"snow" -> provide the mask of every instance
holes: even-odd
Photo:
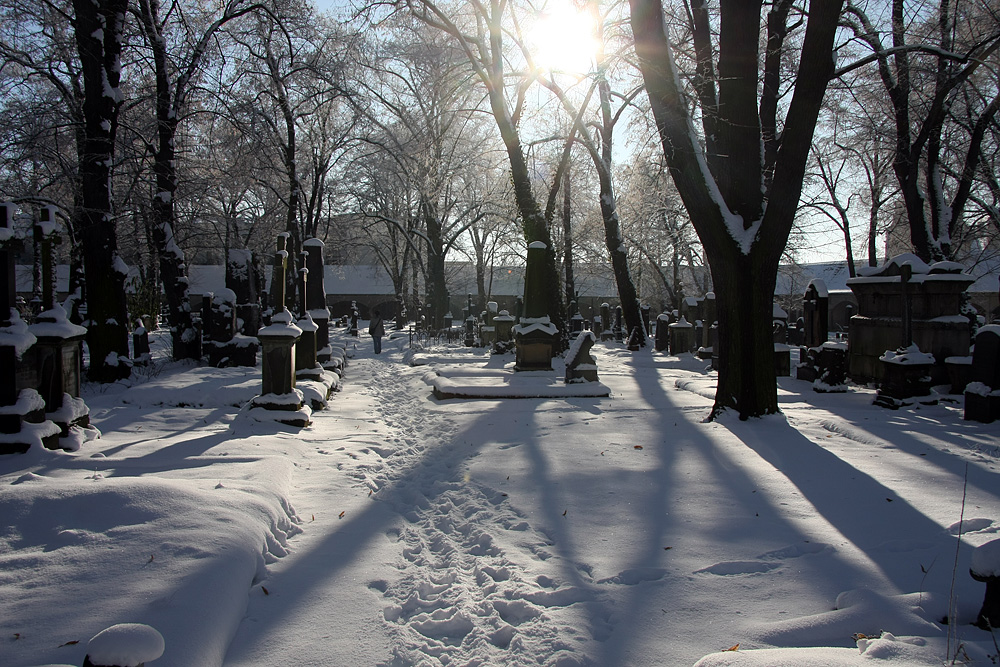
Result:
[[[36,338],[27,325],[20,317],[18,312],[14,307],[9,310],[9,316],[10,326],[0,327],[0,345],[14,347],[16,357],[19,358],[36,342]]]
[[[1000,577],[1000,540],[994,540],[976,548],[973,552],[970,566],[970,570],[979,576],[984,578],[991,577]]]
[[[389,338],[377,357],[367,341],[345,337],[338,328],[331,337],[349,351],[342,387],[303,429],[256,417],[246,406],[261,390],[259,368],[211,368],[169,359],[169,332],[152,331],[153,362],[115,385],[83,385],[92,424],[103,434],[71,453],[34,446],[25,454],[0,457],[0,638],[0,662],[6,666],[83,663],[88,638],[118,623],[143,623],[163,635],[164,651],[149,667],[299,665],[480,665],[751,666],[941,665],[960,654],[986,666],[997,652],[990,634],[973,626],[985,588],[968,574],[977,549],[1000,534],[1000,423],[966,422],[960,396],[889,412],[872,404],[875,389],[851,384],[842,394],[821,394],[795,378],[778,378],[781,415],[741,423],[733,413],[706,424],[717,378],[704,361],[598,342],[592,351],[610,396],[436,401],[422,377],[436,371],[495,363],[499,374],[514,355],[494,359],[483,349],[432,345],[419,352],[425,366],[410,366],[409,336]],[[954,609],[952,625],[940,623]]]
[[[164,650],[164,640],[161,634],[147,625],[131,623],[124,623],[110,627],[94,636],[88,644],[88,654],[92,663],[98,665],[117,665],[123,667],[133,667],[160,657]]]

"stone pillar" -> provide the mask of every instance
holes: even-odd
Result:
[[[528,244],[524,292],[524,315],[514,329],[516,352],[515,371],[536,370],[552,371],[551,360],[556,350],[559,333],[546,311],[547,303],[547,291],[559,287],[545,284],[544,268],[545,254],[547,247],[543,242],[538,241]]]
[[[239,332],[244,335],[254,336],[261,326],[261,313],[252,254],[250,250],[242,249],[230,249],[227,254],[226,275],[226,287],[234,292],[235,298],[235,307]]]
[[[669,325],[670,335],[670,353],[676,356],[685,353],[690,353],[694,346],[694,337],[693,339],[694,327],[690,324],[682,314],[680,320]]]
[[[669,326],[671,323],[671,317],[667,313],[663,313],[658,316],[656,323],[656,327],[654,343],[654,350],[660,352],[669,350]]]
[[[40,222],[34,226],[34,236],[40,247],[43,272],[42,310],[28,329],[37,339],[33,349],[39,393],[44,401],[46,417],[60,427],[60,437],[67,438],[73,427],[87,427],[89,423],[89,409],[80,397],[82,366],[81,343],[88,332],[85,328],[71,323],[64,308],[55,302],[54,263],[52,257],[53,247],[59,242],[54,221],[54,212],[50,206],[41,210]]]
[[[600,310],[601,314],[600,317],[602,325],[598,333],[602,342],[613,339],[611,312],[610,306],[607,302],[601,303]]]
[[[320,239],[312,238],[307,240],[302,244],[307,254],[305,258],[305,265],[309,272],[306,297],[306,305],[310,316],[317,327],[316,336],[316,348],[317,362],[321,365],[328,363],[331,359],[332,353],[329,334],[330,311],[327,306],[325,284],[325,267],[323,254],[324,244]]]
[[[296,426],[307,426],[310,422],[311,410],[303,405],[303,395],[295,387],[295,344],[302,334],[302,330],[293,323],[291,314],[285,307],[285,276],[288,255],[284,248],[284,236],[279,235],[277,247],[272,266],[271,308],[273,312],[270,325],[259,330],[257,336],[262,348],[262,393],[251,401],[252,409],[263,409],[265,415],[278,422]]]

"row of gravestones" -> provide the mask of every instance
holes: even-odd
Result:
[[[790,343],[800,346],[800,361],[795,370],[797,378],[812,382],[816,391],[844,391],[847,377],[859,383],[873,383],[878,387],[876,403],[893,409],[930,395],[932,386],[950,384],[952,393],[965,395],[965,419],[987,422],[1000,419],[1000,324],[981,326],[972,341],[972,321],[963,311],[964,292],[973,281],[957,263],[943,262],[928,266],[912,255],[902,255],[847,282],[858,300],[858,314],[850,316],[848,341],[829,339],[828,291],[820,279],[810,283],[803,298],[803,316],[790,331],[786,313],[775,305],[773,321],[776,375],[790,376]],[[690,352],[719,364],[714,352],[716,328],[714,294],[709,293],[703,298],[686,298],[678,310],[658,316],[654,349],[675,354]]]
[[[89,409],[80,397],[82,362],[82,342],[87,332],[85,328],[71,323],[63,306],[55,302],[55,281],[53,249],[59,240],[54,207],[43,207],[33,226],[34,240],[40,249],[42,274],[41,309],[31,326],[22,321],[16,306],[16,294],[13,217],[16,206],[4,202],[0,207],[0,453],[25,452],[34,444],[54,449],[78,449],[81,443],[100,435],[89,424]]]
[[[262,392],[251,401],[249,415],[255,419],[273,421],[299,427],[310,425],[312,411],[324,408],[331,393],[340,386],[340,379],[346,364],[346,348],[334,343],[330,336],[330,314],[326,305],[323,278],[322,240],[310,239],[304,243],[304,267],[299,271],[300,289],[299,313],[296,318],[285,306],[285,291],[288,254],[286,248],[288,233],[277,236],[277,248],[273,259],[268,323],[257,331],[256,339],[260,346],[262,362]],[[352,334],[357,335],[357,320],[355,316],[352,320]],[[310,274],[314,274],[319,279],[309,280]]]

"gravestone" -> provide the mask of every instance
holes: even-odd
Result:
[[[715,296],[714,292],[707,292],[699,304],[701,325],[698,331],[699,336],[698,341],[699,348],[697,352],[697,356],[702,359],[711,359],[714,355],[714,348],[711,327],[716,323],[717,315]]]
[[[523,315],[513,329],[516,352],[515,370],[520,371],[541,370],[552,371],[551,360],[555,353],[559,338],[559,332],[546,311],[547,290],[559,288],[553,285],[546,285],[544,271],[545,254],[548,247],[542,242],[536,241],[528,245],[523,299],[524,309]]]
[[[911,292],[912,264],[907,263],[900,265],[900,280],[902,313],[901,320],[901,344],[894,350],[887,350],[881,358],[882,376],[878,383],[875,404],[894,409],[911,403],[909,399],[931,395],[932,380],[931,371],[935,363],[934,357],[921,351],[913,341]]]
[[[788,317],[787,312],[776,303],[772,305],[772,320],[775,372],[777,377],[785,377],[790,376],[791,369],[790,356],[790,349],[787,343],[787,321]]]
[[[226,287],[232,291],[235,297],[235,312],[237,320],[237,331],[241,334],[248,336],[254,336],[261,326],[261,313],[254,268],[252,251],[245,249],[230,249],[227,254],[226,271]]]
[[[965,389],[965,411],[964,418],[968,420],[989,423],[1000,418],[1000,324],[990,324],[980,328],[976,335],[970,381]]]
[[[15,263],[14,254],[10,247],[14,240],[12,220],[15,207],[13,203],[0,204],[0,432],[4,437],[0,439],[0,454],[25,453],[36,439],[47,447],[58,447],[59,429],[49,422],[49,433],[34,430],[45,421],[44,414],[45,403],[34,388],[18,388],[18,366],[23,356],[35,344],[35,338],[26,325],[20,318],[16,305]]]
[[[284,238],[279,234],[277,248],[272,265],[271,300],[270,307],[272,311],[271,324],[260,329],[257,335],[262,351],[262,390],[260,395],[251,400],[251,412],[257,411],[258,418],[269,418],[274,421],[294,426],[303,427],[310,424],[311,410],[303,404],[303,394],[295,388],[295,343],[303,333],[293,322],[292,316],[285,306],[286,290],[285,276],[288,254],[284,247]]]
[[[670,338],[669,333],[669,327],[672,317],[667,313],[662,313],[657,317],[654,344],[654,350],[660,352],[664,352],[669,350],[669,342]]]
[[[598,382],[597,363],[590,352],[597,339],[592,332],[586,331],[580,333],[574,340],[566,354],[566,368],[564,382],[567,383]]]
[[[595,327],[599,332],[601,342],[611,340],[615,337],[612,328],[612,322],[610,305],[606,302],[601,304],[600,309],[601,314],[600,317],[601,327]]]
[[[303,247],[306,253],[305,264],[309,272],[306,296],[306,308],[310,317],[317,327],[316,336],[316,352],[317,362],[322,366],[330,361],[332,352],[330,345],[329,329],[330,325],[330,312],[327,305],[325,283],[325,270],[323,252],[325,245],[319,238],[310,238],[303,242]]]
[[[41,311],[28,329],[37,339],[31,350],[31,361],[36,371],[36,385],[45,405],[46,417],[60,428],[60,438],[69,438],[74,429],[77,436],[89,426],[89,409],[80,397],[82,369],[82,344],[88,329],[72,323],[63,307],[55,302],[56,289],[53,257],[53,247],[60,242],[56,232],[54,212],[51,207],[43,207],[38,225],[34,226],[34,234],[41,251],[43,275],[41,302]],[[79,440],[69,446],[78,446]]]
[[[947,357],[967,355],[971,344],[971,331],[968,319],[962,314],[963,294],[974,279],[964,272],[962,266],[953,262],[940,262],[928,265],[911,253],[895,257],[879,267],[858,269],[859,277],[848,279],[847,283],[858,301],[857,313],[849,319],[849,377],[858,383],[879,382],[887,367],[879,361],[886,351],[899,349],[906,337],[923,352],[933,356],[934,362],[930,370],[932,385],[944,384],[949,380],[944,362]],[[909,336],[904,335],[904,307],[909,315]],[[903,266],[910,267],[911,278],[904,287]]]
[[[677,356],[686,353],[690,353],[694,348],[694,326],[682,315],[678,321],[673,323],[668,326],[670,333],[670,354]]]
[[[803,316],[800,320],[802,330],[801,334],[800,361],[796,368],[796,378],[802,380],[815,383],[826,370],[830,380],[841,380],[835,384],[840,387],[844,383],[839,374],[842,363],[837,353],[831,352],[822,355],[822,346],[827,342],[829,327],[829,293],[822,280],[815,279],[808,284],[803,299]],[[835,368],[826,369],[820,364],[826,359],[834,364]]]
[[[615,308],[613,329],[614,339],[618,342],[622,342],[624,338],[624,325],[623,310],[621,306],[617,305]]]
[[[133,364],[139,366],[145,366],[149,364],[151,360],[151,351],[149,341],[148,332],[142,321],[138,320],[132,334],[132,354]]]
[[[493,319],[495,330],[495,341],[492,348],[492,354],[503,354],[507,353],[513,349],[513,337],[514,317],[510,315],[507,310],[501,310],[499,314]]]
[[[237,324],[237,297],[234,291],[226,287],[217,292],[206,294],[203,330],[205,339],[203,345],[208,357],[208,364],[214,367],[256,366],[258,343],[255,337],[246,336],[240,333]]]

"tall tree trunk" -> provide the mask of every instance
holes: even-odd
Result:
[[[153,199],[153,219],[152,236],[159,260],[159,273],[167,303],[169,322],[171,328],[174,359],[197,359],[200,355],[200,346],[192,315],[189,294],[189,283],[184,253],[173,239],[176,224],[174,204],[177,184],[175,141],[179,122],[178,110],[174,106],[173,87],[169,78],[165,38],[161,34],[157,0],[140,0],[140,16],[147,43],[153,54],[156,85],[155,107],[157,123],[157,143],[153,168],[156,180],[156,193]]]
[[[85,136],[83,156],[79,166],[83,210],[78,231],[83,251],[87,287],[88,325],[87,342],[90,354],[89,379],[100,382],[112,382],[130,375],[128,340],[128,317],[125,294],[126,267],[117,253],[116,225],[112,212],[111,176],[119,112],[122,100],[119,86],[121,77],[120,59],[128,0],[72,0],[75,13],[74,28],[84,81],[84,104]]]
[[[815,0],[811,4],[795,83],[774,165],[765,163],[762,124],[756,107],[762,2],[732,1],[720,5],[718,109],[703,109],[705,116],[718,113],[717,166],[712,170],[694,132],[687,101],[681,92],[660,0],[630,0],[632,26],[636,51],[670,173],[704,247],[713,278],[719,319],[719,376],[712,416],[727,408],[738,411],[741,420],[778,412],[771,318],[777,268],[792,226],[818,112],[833,68],[832,47],[843,0]],[[773,39],[777,27],[769,23],[768,49],[780,48]],[[766,192],[761,186],[764,173],[774,173]],[[768,109],[771,105],[762,99],[760,109]],[[781,59],[768,58],[774,67]]]
[[[563,210],[562,221],[564,252],[565,293],[567,303],[576,299],[576,293],[573,262],[573,237],[571,221],[571,186],[570,171],[568,167],[563,178]]]

